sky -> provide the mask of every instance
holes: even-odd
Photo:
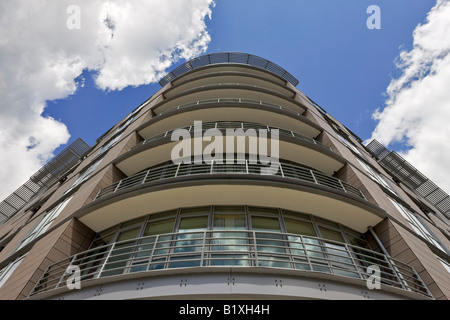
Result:
[[[243,52],[263,57],[281,66],[299,79],[298,88],[365,141],[378,140],[390,149],[395,150],[444,190],[450,193],[450,151],[445,142],[450,136],[450,127],[446,122],[450,114],[450,0],[318,0],[314,1],[298,0],[128,0],[1,0],[0,5],[0,181],[0,199],[4,199],[22,184],[46,162],[79,137],[92,146],[96,139],[161,88],[157,81],[178,65],[199,55],[217,52]],[[376,22],[379,28],[368,28]],[[376,5],[377,11],[367,10]]]

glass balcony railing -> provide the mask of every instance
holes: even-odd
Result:
[[[199,175],[227,174],[246,175],[259,175],[268,179],[273,175],[263,175],[260,170],[267,167],[258,163],[252,164],[246,159],[245,163],[219,164],[214,162],[198,164],[173,164],[173,163],[156,166],[128,177],[100,190],[96,196],[94,201],[106,195],[148,183],[185,176],[192,176],[193,179]],[[278,170],[275,176],[290,179],[307,182],[345,192],[345,193],[357,196],[365,200],[367,200],[361,190],[339,179],[315,170],[295,164],[280,162]]]
[[[237,230],[199,230],[164,234],[130,239],[94,248],[74,255],[49,266],[38,281],[31,294],[34,295],[65,286],[72,273],[68,271],[76,267],[80,272],[80,282],[96,279],[142,272],[180,268],[203,268],[225,266],[289,269],[330,274],[335,275],[337,280],[341,277],[368,280],[372,275],[368,268],[376,267],[381,271],[379,280],[382,285],[394,287],[431,297],[430,292],[412,267],[402,262],[368,249],[327,239],[288,233],[235,229]]]

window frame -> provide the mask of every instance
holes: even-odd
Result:
[[[426,240],[434,246],[447,254],[447,251],[443,245],[425,224],[421,220],[415,212],[411,211],[401,204],[392,198],[388,197],[395,207],[402,215],[408,222],[412,228],[418,235]]]
[[[27,245],[47,231],[50,226],[64,209],[73,197],[69,197],[50,210],[45,212],[40,219],[21,241],[21,242],[14,252],[19,250]]]
[[[386,189],[393,193],[394,195],[399,196],[397,192],[382,174],[378,172],[369,165],[362,160],[358,159],[357,160],[369,175],[371,178],[373,180]]]
[[[0,270],[0,288],[4,287],[3,286],[8,280],[14,272],[18,267],[25,257],[27,255],[24,255],[16,259],[7,265],[7,266]]]

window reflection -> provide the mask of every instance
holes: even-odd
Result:
[[[158,269],[203,266],[246,266],[255,265],[268,267],[289,268],[331,273],[358,278],[358,273],[369,263],[374,263],[363,248],[370,248],[361,234],[331,221],[305,214],[281,209],[238,206],[213,206],[209,207],[179,209],[152,215],[124,223],[98,234],[91,245],[91,249],[100,248],[90,252],[90,257],[84,260],[86,267],[82,269],[82,273],[92,274],[94,269],[102,269],[102,276]],[[108,255],[108,243],[114,243],[114,250]],[[108,260],[103,269],[99,267],[107,256]]]

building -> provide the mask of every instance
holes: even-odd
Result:
[[[216,53],[198,57],[179,66],[160,81],[162,88],[98,139],[92,148],[79,139],[43,168],[0,205],[0,299],[293,299],[448,299],[450,295],[450,222],[448,195],[399,156],[374,141],[367,146],[353,133],[297,88],[298,80],[281,67],[263,58],[243,53]],[[182,140],[174,139],[174,132],[188,133],[192,153],[182,153],[184,162],[174,162],[172,154]],[[222,149],[231,160],[222,162],[218,159],[220,142],[228,147],[230,131],[247,142],[241,150],[238,144]],[[271,156],[277,170],[269,174],[263,171]],[[215,132],[214,147],[206,132]],[[267,134],[256,138],[250,133]],[[262,154],[263,145],[271,147]]]

